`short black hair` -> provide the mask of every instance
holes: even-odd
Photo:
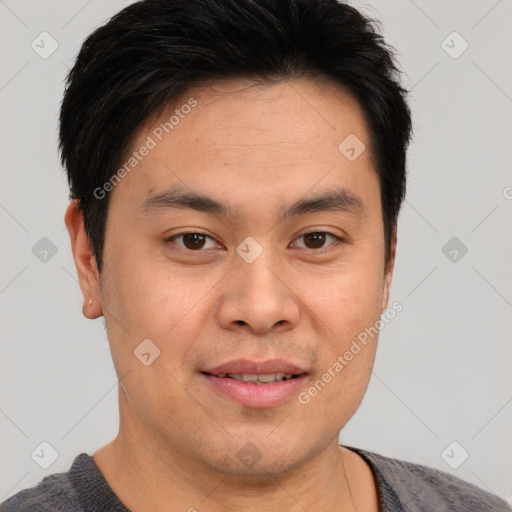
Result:
[[[100,272],[109,197],[98,198],[94,191],[109,181],[119,167],[139,128],[162,111],[172,98],[198,82],[237,78],[272,82],[309,76],[328,79],[349,89],[361,105],[369,131],[372,161],[379,178],[387,262],[389,257],[390,244],[406,189],[406,152],[412,133],[411,116],[407,101],[407,92],[400,82],[400,72],[395,61],[395,50],[385,42],[379,30],[379,22],[367,17],[351,6],[331,0],[144,0],[129,5],[87,37],[68,76],[60,114],[60,142],[61,160],[67,172],[71,198],[78,201]]]

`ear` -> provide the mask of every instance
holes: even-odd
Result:
[[[94,319],[102,316],[102,308],[100,286],[100,277],[97,265],[96,258],[93,253],[91,242],[85,230],[83,215],[78,206],[78,201],[73,199],[67,207],[65,215],[65,223],[70,237],[72,252],[78,274],[78,278],[83,297],[83,304],[82,309],[84,316],[90,319]]]
[[[397,237],[397,228],[396,223],[393,228],[392,235],[390,242],[390,250],[388,263],[385,270],[384,283],[383,296],[383,300],[381,314],[388,306],[391,284],[392,280],[394,267],[396,253]]]

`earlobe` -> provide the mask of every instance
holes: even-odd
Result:
[[[95,319],[101,317],[103,314],[102,310],[101,303],[95,303],[94,299],[90,299],[86,302],[85,294],[84,296],[84,303],[82,307],[82,312],[85,317],[89,319]]]
[[[100,284],[100,278],[95,257],[90,240],[85,230],[83,216],[77,200],[72,200],[66,209],[65,218],[66,226],[70,237],[72,253],[77,271],[79,283],[83,298],[83,302],[82,311],[85,317],[92,319],[102,316],[102,308]]]

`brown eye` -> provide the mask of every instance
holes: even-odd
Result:
[[[321,248],[324,244],[326,239],[326,232],[313,232],[302,236],[304,237],[306,247],[313,249]]]
[[[205,244],[206,236],[196,233],[191,233],[183,235],[183,242],[186,248],[193,250],[196,249],[201,249]]]
[[[329,232],[324,232],[320,231],[318,232],[313,232],[305,233],[296,240],[294,244],[297,247],[304,249],[310,249],[315,252],[312,254],[321,254],[335,248],[344,241],[342,238]]]
[[[181,247],[188,250],[197,252],[203,249],[214,248],[218,248],[218,245],[212,237],[199,233],[189,232],[187,233],[181,233],[173,236],[168,239],[169,242],[172,242]]]

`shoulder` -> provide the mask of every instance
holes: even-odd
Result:
[[[512,512],[512,508],[501,498],[450,474],[427,466],[392,458],[357,448],[347,447],[361,456],[370,466],[374,474],[378,488],[379,496],[386,512],[404,511],[427,512],[492,512]]]
[[[47,476],[37,485],[19,492],[0,504],[0,512],[52,512],[56,511],[77,512],[83,511],[80,501],[70,477],[70,472],[66,473],[58,473]],[[75,460],[73,465],[82,464],[86,463],[85,459],[89,455],[81,454]]]

